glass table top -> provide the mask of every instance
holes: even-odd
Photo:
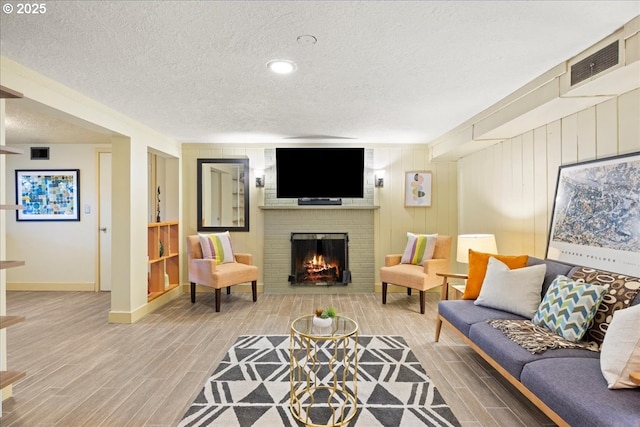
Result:
[[[293,321],[291,327],[292,331],[300,335],[321,338],[336,338],[350,336],[357,332],[358,328],[358,324],[353,320],[347,317],[337,315],[328,327],[322,327],[315,325],[313,319],[316,316],[312,314],[299,317]]]

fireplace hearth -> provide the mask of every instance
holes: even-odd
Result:
[[[291,237],[291,273],[288,278],[291,285],[303,286],[308,285],[319,286],[346,285],[351,282],[351,275],[348,269],[348,233],[304,233],[292,232]]]

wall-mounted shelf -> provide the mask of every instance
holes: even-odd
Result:
[[[22,149],[8,146],[4,145],[0,145],[0,154],[24,154],[24,152]]]
[[[0,98],[23,98],[23,94],[22,93],[6,87],[0,85]]]
[[[12,384],[25,377],[26,377],[26,372],[16,371],[0,371],[0,390]]]
[[[0,263],[0,270],[12,268],[21,266],[25,265],[25,261],[17,260],[1,260]]]
[[[10,205],[0,204],[0,210],[19,210],[24,209],[24,206],[20,205]]]
[[[26,376],[26,372],[16,371],[0,371],[0,389],[5,388],[5,387],[14,383]],[[25,320],[25,318],[21,316],[0,316],[0,330],[19,323]]]
[[[3,329],[22,322],[26,319],[22,316],[0,316],[0,329]]]
[[[18,381],[26,376],[26,372],[4,370],[0,370],[0,390]],[[18,316],[12,316],[0,315],[0,330],[24,321],[24,317]],[[8,269],[25,265],[25,261],[19,260],[0,260],[0,270]],[[0,85],[0,98],[22,98],[22,94]],[[22,149],[12,147],[4,145],[0,145],[0,154],[25,154]],[[23,209],[23,206],[17,205],[10,205],[0,204],[0,210],[16,210]],[[4,286],[0,297],[6,302],[6,295]],[[6,348],[4,344],[0,350],[2,353],[6,352]],[[3,231],[2,236],[5,237]]]

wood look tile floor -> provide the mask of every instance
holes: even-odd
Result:
[[[110,306],[110,293],[74,292],[7,292],[7,314],[26,316],[26,321],[7,329],[8,369],[28,372],[26,378],[13,385],[13,396],[3,402],[2,427],[29,426],[148,427],[175,426],[223,356],[240,334],[288,334],[290,322],[300,315],[312,313],[316,307],[335,306],[339,313],[357,320],[362,334],[383,334],[403,336],[463,426],[541,426],[554,424],[450,331],[444,327],[439,344],[434,342],[435,314],[438,295],[430,292],[427,297],[427,313],[420,315],[418,296],[401,293],[390,293],[386,306],[381,305],[381,294],[325,295],[259,295],[257,303],[252,303],[250,294],[233,293],[223,296],[220,314],[215,312],[213,293],[199,294],[195,305],[191,304],[187,293],[133,324],[109,324],[106,319]]]

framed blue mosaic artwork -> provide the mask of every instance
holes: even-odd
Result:
[[[80,192],[79,169],[48,169],[46,170],[16,170],[16,203],[23,208],[16,211],[16,221],[80,221]]]

